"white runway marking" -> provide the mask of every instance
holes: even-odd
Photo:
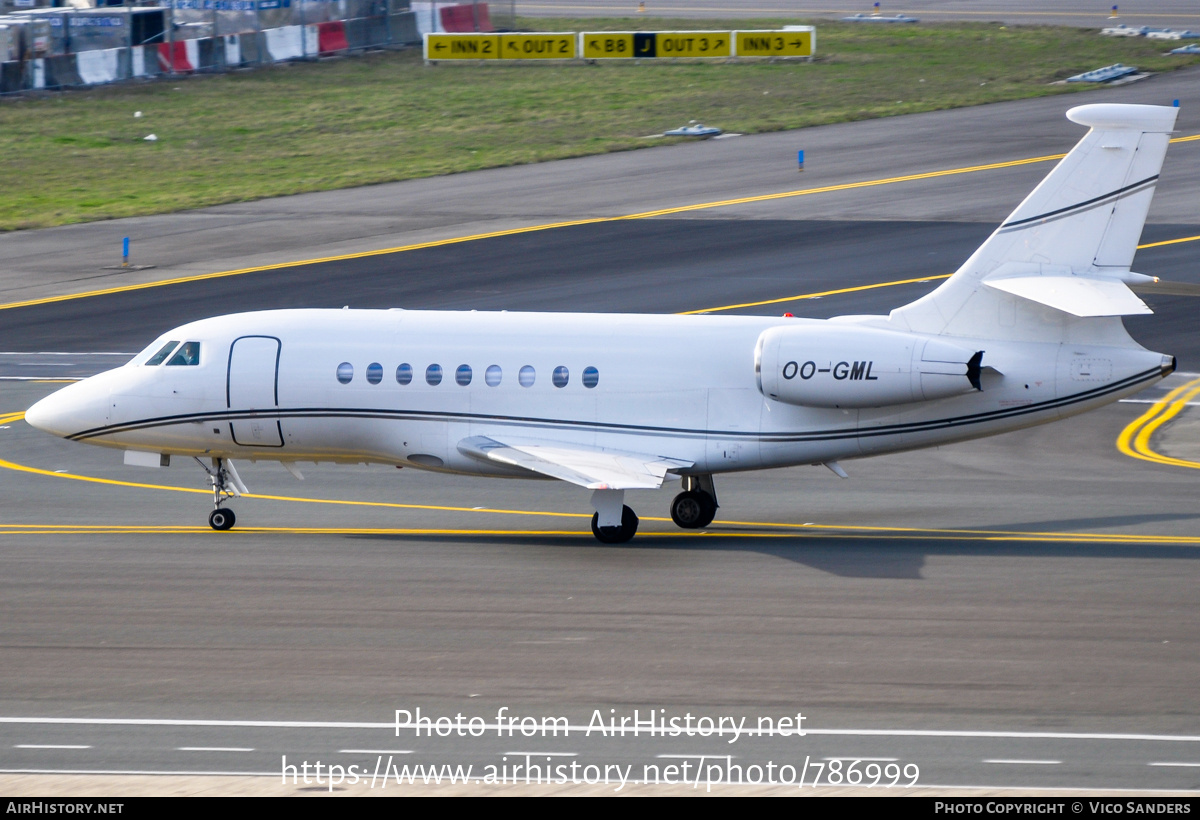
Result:
[[[1011,759],[986,759],[981,762],[988,764],[1019,765],[1058,765],[1063,762],[1059,760],[1033,760]]]
[[[205,771],[183,770],[123,770],[119,769],[113,770],[10,769],[0,769],[0,774],[42,774],[101,775],[163,775],[186,776],[246,776],[280,778],[280,772],[276,771],[267,772],[255,771]]]
[[[376,754],[380,755],[384,754],[393,755],[405,755],[415,753],[411,750],[383,750],[361,749],[339,749],[338,754]]]
[[[178,726],[343,729],[417,729],[416,723],[328,721],[218,720],[212,719],[110,718],[72,718],[0,716],[0,724]],[[1200,735],[1179,735],[1124,733],[1039,732],[950,730],[832,729],[806,729],[804,735],[821,736],[876,737],[985,738],[1148,741],[1183,743],[1200,743]],[[564,727],[571,732],[586,733],[590,726],[580,724]],[[486,732],[509,728],[500,724],[483,725]],[[713,735],[731,734],[731,730],[713,731]],[[764,730],[762,735],[775,734],[780,730]],[[793,730],[783,730],[790,736]]]
[[[110,356],[117,356],[132,357],[137,353],[108,352],[68,352],[46,351],[33,352],[7,351],[0,351],[0,356]]]
[[[1117,402],[1120,403],[1145,404],[1155,404],[1159,400],[1153,399],[1122,399]],[[1186,402],[1183,406],[1191,407],[1196,406],[1200,406],[1200,402]]]
[[[1173,767],[1196,768],[1200,768],[1200,762],[1151,762],[1146,765],[1157,767]]]
[[[18,744],[13,748],[24,749],[36,749],[79,750],[93,748],[89,745],[62,745],[40,744]]]

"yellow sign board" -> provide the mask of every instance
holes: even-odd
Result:
[[[646,58],[727,58],[732,56],[732,42],[731,31],[685,31],[681,32],[584,32],[581,36],[583,47],[582,56],[584,60]]]
[[[425,35],[425,59],[430,61],[453,60],[469,60],[498,59],[500,50],[500,35],[471,33],[461,34],[430,33]]]
[[[500,34],[500,59],[517,59],[521,60],[540,59],[574,59],[577,55],[576,43],[577,35],[570,33],[553,33],[539,34]]]
[[[694,31],[696,32],[658,32],[654,34],[655,42],[654,46],[655,56],[662,58],[696,58],[731,57],[731,32]]]
[[[815,50],[815,29],[811,27],[797,27],[797,30],[783,31],[734,31],[737,57],[811,57]]]
[[[564,60],[643,59],[759,57],[811,57],[815,50],[816,31],[812,26],[797,26],[787,30],[741,31],[610,32],[493,34],[477,33],[431,33],[425,35],[425,60],[430,61],[473,60]]]
[[[626,59],[634,57],[634,34],[623,32],[618,33],[606,32],[585,33],[581,37],[583,45],[583,58],[588,60],[599,59]]]

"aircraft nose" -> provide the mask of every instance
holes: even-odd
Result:
[[[108,392],[88,379],[68,386],[40,400],[26,411],[25,420],[33,427],[61,437],[68,437],[76,433],[104,425],[107,421]]]

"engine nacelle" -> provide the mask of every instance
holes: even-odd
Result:
[[[981,390],[980,373],[983,351],[974,351],[939,339],[868,327],[824,323],[774,327],[760,334],[754,359],[759,389],[768,398],[795,405],[834,408],[865,408],[926,401]]]

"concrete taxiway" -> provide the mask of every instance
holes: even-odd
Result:
[[[300,260],[288,237],[261,229],[277,215],[346,208],[301,251],[348,258],[0,310],[0,474],[5,496],[0,532],[0,770],[9,773],[275,773],[287,763],[324,761],[376,772],[383,766],[545,764],[645,767],[720,762],[801,767],[838,761],[918,766],[920,786],[1188,791],[1200,787],[1200,709],[1195,702],[1200,624],[1194,601],[1199,541],[1196,468],[1128,457],[1116,441],[1153,403],[1121,403],[1073,420],[982,441],[846,464],[851,481],[814,467],[722,477],[718,520],[705,534],[679,532],[665,516],[671,489],[630,498],[644,524],[633,543],[605,548],[590,537],[586,493],[559,483],[458,479],[387,467],[303,467],[303,484],[275,464],[245,464],[241,474],[257,497],[237,501],[238,530],[208,531],[202,471],[180,459],[162,471],[122,467],[118,454],[58,440],[26,427],[17,414],[56,385],[47,379],[93,373],[180,321],[231,310],[296,304],[672,312],[724,308],[814,316],[885,311],[937,285],[1051,167],[1046,157],[1067,150],[1082,131],[1061,116],[1075,102],[1184,100],[1179,139],[1171,148],[1136,269],[1165,278],[1200,282],[1193,262],[1200,233],[1200,122],[1189,108],[1200,74],[1190,73],[1126,89],[594,158],[187,214],[4,237],[6,302],[91,289],[83,259],[91,242],[144,229],[161,277],[232,270],[245,251],[264,264]],[[1156,315],[1129,324],[1146,346],[1180,356],[1181,372],[1140,399],[1170,398],[1179,414],[1146,445],[1165,457],[1189,458],[1189,399],[1173,390],[1198,378],[1200,351],[1191,302],[1155,296]],[[804,713],[806,736],[589,735],[591,722],[634,711],[759,722]],[[485,732],[426,737],[393,726],[397,708],[480,720]],[[602,220],[364,257],[363,251],[584,218]],[[496,735],[499,715],[567,719],[571,734]],[[809,189],[834,189],[696,210],[689,205]],[[788,163],[798,143],[823,146],[802,176]],[[46,793],[54,778],[0,783]],[[627,221],[607,217],[669,209],[669,213]]]

